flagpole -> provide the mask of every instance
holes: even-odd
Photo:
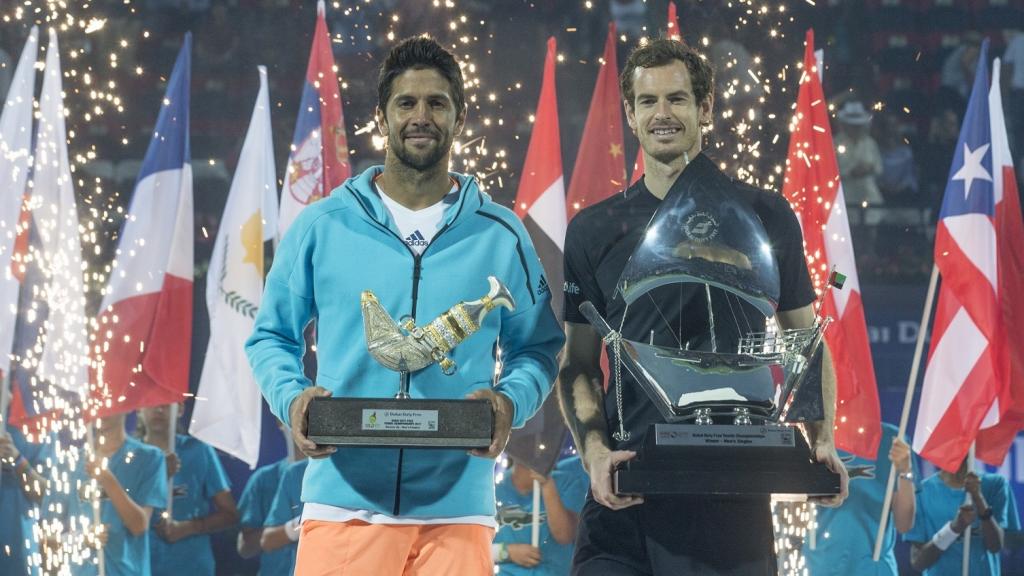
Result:
[[[541,498],[541,490],[540,483],[537,479],[533,479],[533,502],[532,515],[531,538],[531,544],[535,547],[539,547],[540,516]]]
[[[971,523],[964,529],[964,543],[962,561],[962,576],[969,576],[970,560],[971,534]],[[974,472],[975,464],[975,456],[976,442],[972,442],[967,456],[967,472]],[[965,492],[965,503],[972,504],[971,496]]]
[[[177,422],[178,416],[178,405],[175,401],[170,407],[168,433],[169,438],[168,443],[168,452],[175,455]],[[173,476],[171,476],[168,488],[166,513],[168,521],[173,519],[173,495],[174,489]]]
[[[924,343],[931,314],[939,273],[937,265],[933,264],[923,311],[919,327],[911,369],[907,384],[904,402],[897,434],[897,438],[903,438],[908,424],[910,409],[913,400]],[[886,531],[896,477],[894,467],[890,466],[882,509],[872,557],[873,561],[879,561],[885,531]]]
[[[9,416],[8,412],[9,400],[9,393],[10,379],[8,375],[4,375],[0,380],[0,427],[0,434],[7,434],[7,424]],[[0,474],[0,487],[2,487],[2,474]]]
[[[92,500],[91,505],[93,512],[93,520],[96,527],[98,528],[102,526],[102,515],[100,505],[99,489],[92,494]],[[105,576],[105,564],[102,541],[97,547],[98,571],[98,576]],[[87,428],[87,440],[92,456],[96,456],[96,449],[94,433],[94,424],[89,424]]]

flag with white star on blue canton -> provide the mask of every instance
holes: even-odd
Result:
[[[998,296],[999,290],[992,139],[988,97],[988,40],[982,46],[969,104],[963,121],[937,226],[934,257],[941,276],[941,285],[914,436],[914,450],[941,468],[953,472],[958,469],[994,401],[1002,392],[1009,369],[1006,334]]]

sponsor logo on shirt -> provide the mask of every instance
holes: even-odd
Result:
[[[189,492],[187,484],[182,484],[178,485],[174,485],[172,491],[173,498],[184,498],[188,496]]]
[[[550,288],[545,276],[541,275],[539,284],[535,295],[540,296],[550,291]]]
[[[405,243],[411,247],[425,247],[428,243],[425,238],[418,229],[404,239]]]
[[[580,288],[575,282],[565,281],[563,285],[563,291],[565,294],[576,295],[580,295]]]
[[[516,505],[501,506],[497,512],[497,519],[499,527],[509,526],[514,530],[519,530],[531,525],[533,520],[532,512],[525,510],[522,506]],[[542,511],[539,515],[539,523],[546,523],[546,512]]]

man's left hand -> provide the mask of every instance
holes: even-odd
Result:
[[[970,496],[973,504],[977,510],[982,511],[988,508],[987,503],[981,491],[981,480],[979,475],[975,471],[971,471],[966,474],[964,485],[964,489]]]
[[[489,388],[477,390],[466,396],[470,399],[485,399],[490,401],[494,417],[494,428],[492,436],[492,442],[487,449],[476,449],[469,452],[471,455],[493,459],[500,455],[504,449],[509,439],[514,411],[514,406],[508,397]]]
[[[172,519],[169,519],[160,521],[153,529],[159,537],[172,544],[176,542],[192,535],[189,523],[177,521]]]
[[[820,497],[816,497],[811,500],[820,506],[831,507],[839,507],[848,496],[848,490],[849,478],[848,473],[832,442],[816,442],[813,449],[815,461],[826,465],[831,471],[840,475],[840,493],[834,496]]]

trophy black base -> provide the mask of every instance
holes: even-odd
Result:
[[[390,399],[360,398],[313,398],[309,406],[306,437],[320,445],[360,447],[471,449],[486,448],[491,444],[494,425],[491,403],[487,400]]]
[[[655,424],[650,427],[636,458],[614,472],[615,489],[618,494],[665,495],[713,495],[734,497],[751,496],[772,496],[778,500],[803,500],[810,496],[830,496],[840,493],[840,476],[814,460],[809,447],[801,432],[793,427],[775,424],[757,425],[721,425]]]

